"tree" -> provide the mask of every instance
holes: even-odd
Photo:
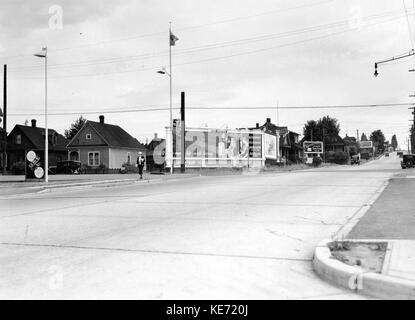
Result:
[[[373,143],[375,147],[377,147],[379,152],[384,152],[384,149],[385,137],[383,133],[380,129],[373,131],[370,137],[370,139]]]
[[[340,133],[340,125],[338,124],[338,120],[334,118],[330,118],[329,116],[325,116],[317,121],[313,120],[307,121],[303,128],[303,133],[305,140],[310,141],[323,141],[325,137],[336,136]]]
[[[391,145],[394,151],[397,149],[398,145],[396,134],[395,133],[392,137],[391,141]]]
[[[81,116],[71,125],[71,128],[67,130],[65,130],[64,135],[66,139],[71,140],[78,132],[83,126],[87,120]]]
[[[364,134],[366,133],[362,133],[361,137],[361,141],[368,141],[368,139],[366,135]]]
[[[338,120],[334,118],[330,118],[329,116],[326,116],[317,121],[317,126],[322,133],[323,136],[336,136],[339,134],[340,130],[340,125],[338,124]]]
[[[319,133],[317,125],[317,122],[313,120],[308,120],[306,124],[304,125],[303,130],[303,134],[305,138],[306,141],[318,141],[321,139]]]

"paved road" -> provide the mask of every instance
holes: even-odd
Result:
[[[366,203],[393,174],[399,171],[399,159],[393,155],[358,167],[345,167],[269,174],[216,177],[202,177],[151,184],[89,189],[67,193],[39,194],[12,198],[0,197],[0,298],[114,298],[159,299],[355,299],[360,297],[337,288],[319,279],[312,270],[311,260],[315,246],[323,239],[331,236]]]

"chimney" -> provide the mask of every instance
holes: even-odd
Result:
[[[157,140],[158,138],[158,133],[154,133],[154,140]]]
[[[256,123],[256,129],[259,129],[259,123]]]
[[[32,119],[31,122],[32,127],[35,128],[36,128],[36,121],[37,123],[36,119]]]
[[[269,125],[271,122],[271,118],[267,118],[266,121]]]
[[[105,117],[102,115],[100,115],[99,118],[99,122],[102,124],[106,123],[104,121]]]

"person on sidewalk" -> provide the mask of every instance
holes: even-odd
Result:
[[[139,152],[139,154],[137,158],[137,165],[140,177],[140,180],[143,179],[143,171],[145,163],[145,159],[143,155],[142,156],[142,152]]]

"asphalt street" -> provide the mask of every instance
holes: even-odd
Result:
[[[315,246],[322,240],[332,236],[368,202],[393,175],[401,171],[398,156],[393,155],[359,166],[345,166],[279,173],[197,177],[179,180],[170,180],[149,184],[137,184],[106,187],[94,187],[83,190],[28,194],[0,197],[0,298],[42,299],[46,298],[65,299],[125,298],[130,299],[358,299],[362,297],[333,286],[318,278],[313,271],[311,262]]]

